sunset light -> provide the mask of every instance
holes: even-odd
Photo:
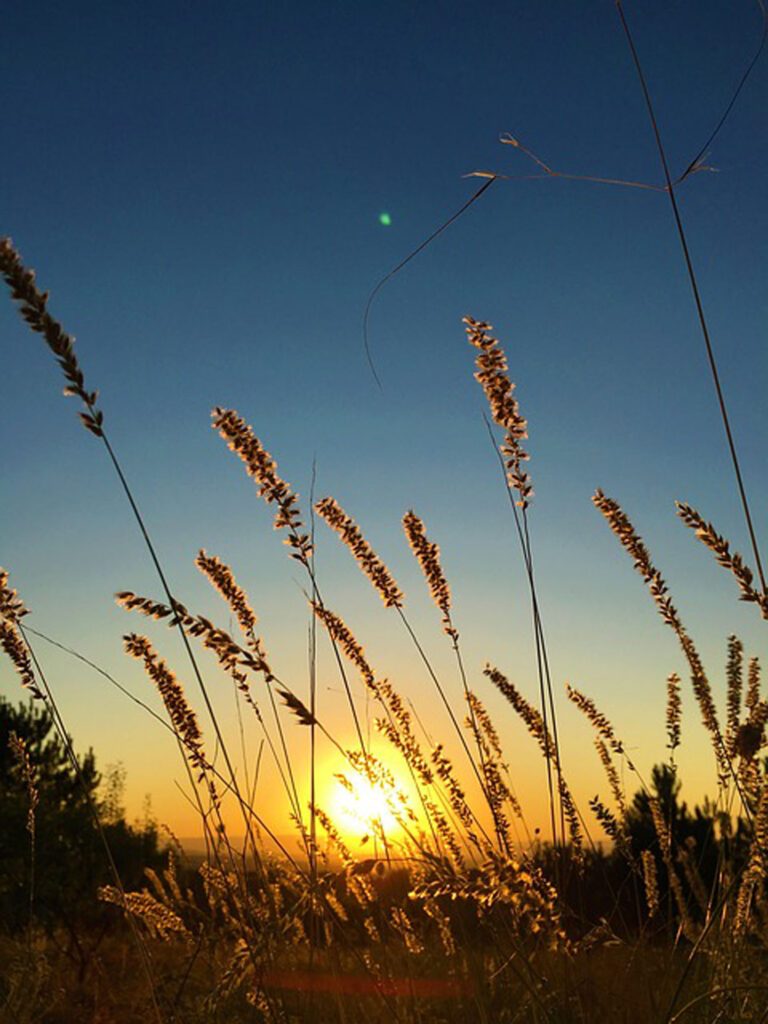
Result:
[[[372,780],[359,772],[348,770],[334,774],[329,796],[330,812],[340,831],[350,839],[360,841],[366,834],[372,838],[381,838],[382,833],[387,840],[401,832],[401,824],[398,820],[398,816],[402,817],[402,806],[397,799],[398,784],[388,785],[386,781]]]
[[[0,1024],[768,1024],[768,432],[765,279],[768,266],[768,0],[460,3],[82,3],[7,4],[0,41],[5,88],[0,246],[0,334],[3,346],[3,513],[0,534]]]

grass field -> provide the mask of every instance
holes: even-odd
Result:
[[[360,641],[323,599],[313,557],[315,527],[256,434],[234,410],[214,409],[212,423],[272,509],[290,555],[304,574],[313,630],[328,634],[353,725],[349,739],[339,740],[316,711],[316,688],[301,696],[274,673],[247,596],[228,565],[201,550],[196,566],[221,596],[237,635],[190,611],[170,594],[157,552],[145,536],[165,597],[159,601],[123,591],[116,599],[126,610],[181,632],[215,735],[204,739],[195,704],[147,635],[125,633],[125,653],[138,660],[159,692],[188,773],[190,798],[196,802],[208,853],[196,867],[172,843],[163,866],[147,867],[144,886],[126,889],[116,862],[97,895],[108,910],[90,951],[88,929],[67,944],[56,922],[41,926],[34,897],[36,815],[42,812],[33,747],[14,734],[10,739],[17,798],[25,805],[28,860],[29,911],[21,934],[4,938],[4,1019],[24,1021],[94,1020],[445,1021],[758,1021],[766,1019],[765,949],[768,794],[763,756],[768,703],[760,694],[760,666],[732,636],[726,664],[727,707],[719,710],[702,661],[643,542],[618,504],[598,490],[593,501],[630,557],[665,623],[678,636],[716,767],[713,801],[693,814],[678,803],[675,754],[681,740],[680,678],[669,678],[665,744],[669,761],[644,781],[611,724],[588,696],[569,686],[568,697],[590,722],[606,781],[605,795],[582,808],[569,787],[557,732],[557,712],[536,586],[528,517],[533,491],[525,447],[528,426],[515,396],[502,346],[487,323],[465,318],[466,335],[475,353],[475,377],[486,394],[528,582],[539,671],[537,705],[492,664],[484,674],[521,718],[544,762],[551,834],[532,837],[514,790],[502,739],[479,694],[470,690],[439,548],[416,513],[406,512],[402,526],[435,605],[464,690],[464,707],[454,706],[405,612],[401,590],[352,517],[330,496],[314,502],[314,516],[337,534],[392,614],[400,617],[431,677],[435,699],[448,712],[456,761],[424,733],[405,696],[369,664]],[[234,765],[194,652],[206,648],[234,683],[244,715],[255,715],[283,784],[301,849],[287,845],[272,831]],[[129,501],[134,502],[110,443],[96,392],[88,390],[70,338],[48,311],[46,298],[8,240],[0,248],[3,272],[24,317],[56,355],[87,430],[106,446]],[[2,575],[2,644],[27,689],[49,709],[76,777],[84,770],[68,743],[49,682],[38,670],[23,603]],[[317,738],[335,747],[346,766],[338,779],[369,838],[363,854],[350,848],[349,829],[315,801]],[[735,593],[768,617],[768,600],[742,559],[694,509],[680,505],[678,514],[735,580]],[[303,806],[292,753],[301,742],[311,746],[310,800]],[[384,757],[363,726],[361,698],[375,706],[375,728],[390,752]],[[104,841],[104,802],[92,797],[87,808]],[[224,821],[224,803],[237,809],[239,840]]]
[[[0,238],[0,271],[20,317],[54,356],[90,441],[100,446],[143,550],[153,592],[122,590],[114,597],[126,616],[121,648],[157,700],[143,699],[82,653],[37,631],[11,563],[0,568],[0,646],[27,705],[0,697],[0,1021],[4,1024],[268,1022],[272,1024],[460,1024],[727,1024],[768,1022],[768,708],[758,658],[725,627],[720,666],[703,662],[712,638],[693,635],[634,520],[612,495],[594,490],[593,507],[615,537],[616,566],[628,558],[684,668],[667,676],[664,701],[654,696],[658,733],[653,768],[636,756],[633,729],[609,719],[589,692],[556,679],[533,536],[535,466],[529,460],[525,394],[518,400],[512,360],[491,324],[468,316],[454,326],[468,357],[466,389],[479,388],[519,563],[534,674],[521,682],[495,661],[477,671],[431,524],[409,509],[400,522],[443,647],[441,653],[389,567],[367,539],[366,526],[330,494],[301,495],[283,477],[265,441],[238,409],[213,407],[210,426],[270,512],[306,618],[291,646],[306,657],[306,677],[282,672],[236,567],[202,548],[195,559],[201,585],[215,594],[219,612],[202,614],[182,600],[130,482],[105,408],[69,333],[11,238]],[[569,174],[554,170],[507,132],[501,141],[532,167],[530,177],[653,190],[669,201],[714,392],[711,429],[723,432],[734,475],[711,486],[730,493],[743,516],[748,547],[743,555],[694,506],[677,502],[681,543],[702,544],[754,618],[768,620],[768,594],[759,545],[762,511],[751,505],[677,196],[678,185],[708,167],[706,148],[673,181],[637,51],[620,3],[616,4],[661,158],[663,185]],[[125,778],[119,763],[99,772],[90,741],[102,757],[99,735],[71,737],[56,679],[44,671],[40,650],[53,643],[142,710],[154,732],[141,737],[142,756],[151,766],[160,729],[178,754],[180,803],[197,824],[195,845],[184,843],[147,813],[130,825],[123,805]],[[374,638],[358,636],[333,602],[320,535],[348,567],[354,562],[404,641],[428,688],[417,700],[408,676],[387,678],[373,661]],[[368,337],[369,314],[379,290],[504,175],[475,171],[482,182],[466,204],[377,284],[364,311],[364,343],[372,376],[380,384]],[[708,785],[691,808],[682,800],[681,752],[705,737]],[[763,38],[709,142],[725,123],[766,41],[763,3]],[[587,758],[600,765],[600,791],[593,795],[578,784]],[[535,816],[519,794],[521,780],[540,783]],[[576,751],[572,723],[578,714],[592,738]],[[170,635],[179,642],[177,664],[161,653]],[[471,529],[483,534],[483,496],[477,493],[478,520]]]

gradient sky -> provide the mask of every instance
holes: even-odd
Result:
[[[668,201],[663,194],[567,181],[502,181],[381,291],[371,315],[371,344],[384,388],[379,392],[365,361],[360,327],[366,297],[377,281],[467,199],[480,183],[461,177],[476,169],[527,175],[531,163],[498,138],[508,130],[558,170],[659,183],[661,174],[641,95],[614,5],[608,2],[447,4],[30,3],[7,8],[0,45],[3,86],[0,232],[11,235],[76,343],[89,386],[99,388],[108,427],[178,593],[187,606],[227,622],[227,614],[191,564],[199,546],[228,560],[251,596],[272,661],[300,693],[307,687],[307,620],[300,574],[289,562],[250,481],[208,424],[212,405],[234,406],[247,418],[305,501],[315,457],[318,496],[331,492],[354,515],[402,585],[420,635],[459,699],[448,647],[399,527],[403,511],[413,506],[441,546],[473,681],[497,717],[532,825],[543,823],[543,771],[533,744],[480,675],[485,658],[497,664],[533,699],[536,688],[524,577],[460,317],[490,319],[504,344],[530,434],[535,500],[530,512],[538,579],[556,686],[570,681],[595,697],[644,768],[664,757],[664,679],[685,663],[629,562],[588,499],[597,486],[620,500],[646,540],[722,695],[726,637],[737,631],[751,654],[765,655],[765,624],[675,516],[673,499],[690,501],[748,556],[746,536]],[[30,624],[84,653],[157,707],[151,686],[121,652],[121,633],[147,627],[113,606],[116,589],[161,594],[100,444],[81,429],[51,355],[5,299],[0,305],[4,379],[0,561],[34,613]],[[756,69],[708,159],[719,172],[695,175],[680,196],[759,534],[766,540],[766,121],[768,61]],[[761,25],[757,3],[681,1],[626,4],[674,169],[681,172],[709,134],[757,46]],[[101,767],[121,759],[127,769],[130,814],[150,792],[157,816],[185,835],[193,819],[172,782],[183,777],[175,749],[154,722],[88,669],[39,642],[39,651],[78,746],[94,745]],[[350,558],[327,531],[319,535],[318,568],[326,601],[348,619],[378,670],[409,694],[437,737],[445,730],[422,667]],[[566,768],[581,799],[605,790],[587,724],[563,706]],[[681,760],[690,800],[714,788],[713,762],[687,688]],[[332,663],[321,647],[320,679],[325,718],[351,742]],[[231,687],[208,668],[226,728],[236,737]],[[188,675],[176,638],[148,629],[186,683]],[[259,804],[285,830],[266,767]],[[19,683],[3,662],[0,692],[17,701]],[[306,735],[289,723],[300,766]]]

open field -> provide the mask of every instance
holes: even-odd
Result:
[[[768,842],[768,789],[762,757],[768,706],[760,691],[760,667],[735,636],[729,638],[724,719],[697,651],[645,546],[619,505],[598,490],[593,501],[634,562],[662,618],[680,642],[717,771],[717,796],[692,814],[680,801],[675,756],[681,741],[681,678],[672,674],[667,685],[666,730],[669,759],[646,783],[613,727],[588,696],[569,686],[568,697],[591,723],[609,794],[588,804],[605,837],[597,847],[590,826],[568,784],[557,737],[557,716],[527,520],[533,492],[524,446],[527,432],[501,346],[487,323],[464,319],[493,423],[503,432],[500,455],[528,580],[540,670],[541,712],[500,670],[488,664],[483,673],[518,714],[543,758],[550,797],[550,840],[530,834],[497,728],[478,694],[469,688],[440,552],[415,512],[405,513],[402,526],[434,602],[464,690],[465,708],[454,709],[405,612],[403,594],[352,518],[330,497],[315,502],[314,511],[338,535],[383,601],[401,617],[448,712],[466,771],[461,773],[391,682],[377,676],[350,627],[324,603],[314,561],[314,524],[307,530],[298,499],[251,428],[232,410],[214,409],[213,424],[251,476],[306,579],[311,618],[309,698],[299,695],[273,671],[248,598],[225,563],[201,550],[196,564],[228,606],[239,636],[192,612],[171,595],[149,535],[146,541],[168,603],[123,591],[116,598],[124,609],[179,631],[214,728],[216,752],[209,753],[196,710],[178,678],[145,634],[128,632],[123,643],[158,690],[188,775],[188,794],[198,807],[207,855],[193,865],[177,842],[162,857],[154,824],[131,828],[122,821],[120,778],[102,795],[92,755],[84,760],[75,755],[48,680],[40,670],[23,602],[2,575],[3,648],[42,711],[9,711],[6,794],[17,870],[5,879],[6,911],[24,937],[7,941],[4,1005],[9,1019],[64,1021],[76,1005],[85,1020],[323,1019],[479,1020],[760,1020],[764,1006],[765,853]],[[249,790],[229,754],[192,645],[211,652],[234,684],[242,715],[255,715],[284,787],[297,831],[300,853],[271,830],[256,794],[259,764]],[[27,321],[56,353],[72,394],[83,402],[82,424],[113,454],[95,392],[88,390],[70,338],[47,311],[47,300],[7,240],[0,251],[7,279]],[[85,828],[101,840],[108,859],[78,882],[87,908],[99,873],[98,898],[124,911],[130,930],[118,936],[114,919],[95,908],[82,921],[80,904],[49,914],[45,860],[57,851],[65,828],[80,842]],[[346,747],[323,722],[313,682],[318,628],[331,640],[354,728]],[[739,555],[688,505],[678,513],[732,576],[742,599],[768,618],[768,600]],[[348,802],[328,811],[313,798],[320,785],[313,754],[319,737],[336,748],[346,768],[336,775]],[[310,745],[310,801],[303,807],[292,757],[297,725]],[[143,888],[132,888],[123,880],[122,853],[143,842],[148,864]],[[390,751],[382,754],[361,726],[359,683]],[[362,855],[351,850],[349,814],[364,835]],[[244,831],[233,839],[224,812],[234,804]],[[55,817],[72,813],[80,786],[86,795],[76,823]],[[68,886],[67,864],[59,859],[59,886]],[[69,792],[61,793],[61,773],[71,775]],[[275,716],[268,726],[261,691]]]
[[[251,394],[271,372],[220,358],[247,398],[248,412],[227,403],[210,408],[215,455],[233,474],[220,477],[199,441],[167,433],[173,411],[189,417],[189,394],[220,379],[215,348],[164,353],[137,344],[137,358],[156,375],[140,381],[132,353],[121,345],[86,355],[68,323],[79,315],[55,282],[29,265],[21,238],[0,237],[3,302],[13,314],[13,330],[53,367],[82,428],[78,439],[101,457],[98,476],[74,469],[78,454],[40,421],[49,468],[16,463],[20,494],[40,488],[26,513],[13,491],[13,544],[4,547],[0,567],[0,1024],[768,1024],[768,696],[761,661],[768,601],[762,551],[761,366],[739,364],[749,402],[730,402],[679,196],[711,171],[708,150],[728,122],[767,40],[732,85],[705,147],[674,177],[634,38],[620,2],[615,4],[663,176],[660,182],[557,171],[512,134],[500,139],[531,174],[475,171],[470,198],[378,281],[364,309],[359,353],[367,379],[313,377],[305,390],[300,370]],[[537,420],[528,423],[526,388],[515,383],[516,365],[532,355],[519,340],[468,314],[456,317],[446,366],[419,363],[418,386],[390,401],[373,314],[382,289],[460,218],[516,179],[649,194],[666,206],[700,362],[667,387],[695,426],[657,452],[653,423],[587,413],[551,425],[561,468],[585,470],[579,450],[604,445],[614,476],[623,459],[633,507],[590,483],[596,543],[575,512],[573,477],[553,500],[552,469],[542,465],[544,503],[538,489]],[[409,507],[399,516],[399,556],[381,522],[411,457],[433,446],[439,451],[410,476],[425,515]],[[282,475],[281,435],[308,431],[302,457],[309,468],[302,494]],[[676,476],[728,512],[740,550],[708,512],[669,491]],[[661,559],[644,533],[660,493],[677,530]],[[175,559],[196,527],[185,514],[204,507],[217,549],[202,547],[183,566]],[[271,347],[258,355],[300,367],[275,313],[264,318]],[[364,459],[342,468],[323,460],[375,423]],[[472,401],[481,402],[481,443],[452,451]],[[29,453],[37,414],[30,410],[8,447]],[[597,383],[592,404],[600,408],[613,386],[605,354],[589,365],[606,376],[604,398]],[[557,374],[577,373],[571,344],[560,351]],[[256,506],[256,531],[224,488]],[[621,433],[646,432],[646,463]],[[685,398],[702,376],[709,405]],[[81,504],[59,506],[75,476]],[[314,412],[325,409],[333,423],[329,443]],[[425,396],[417,411],[403,412],[404,394]],[[123,366],[136,411],[116,386]],[[52,575],[39,571],[36,528]],[[115,397],[101,395],[95,377],[100,367]],[[480,491],[483,455],[494,490]],[[571,640],[579,671],[565,678]],[[260,406],[279,411],[272,431]],[[381,211],[378,226],[389,231],[394,219]]]

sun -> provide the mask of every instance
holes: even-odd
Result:
[[[334,823],[343,834],[361,836],[371,832],[389,835],[401,829],[397,815],[398,801],[395,788],[369,779],[357,771],[348,770],[334,775],[329,794],[329,807]]]

